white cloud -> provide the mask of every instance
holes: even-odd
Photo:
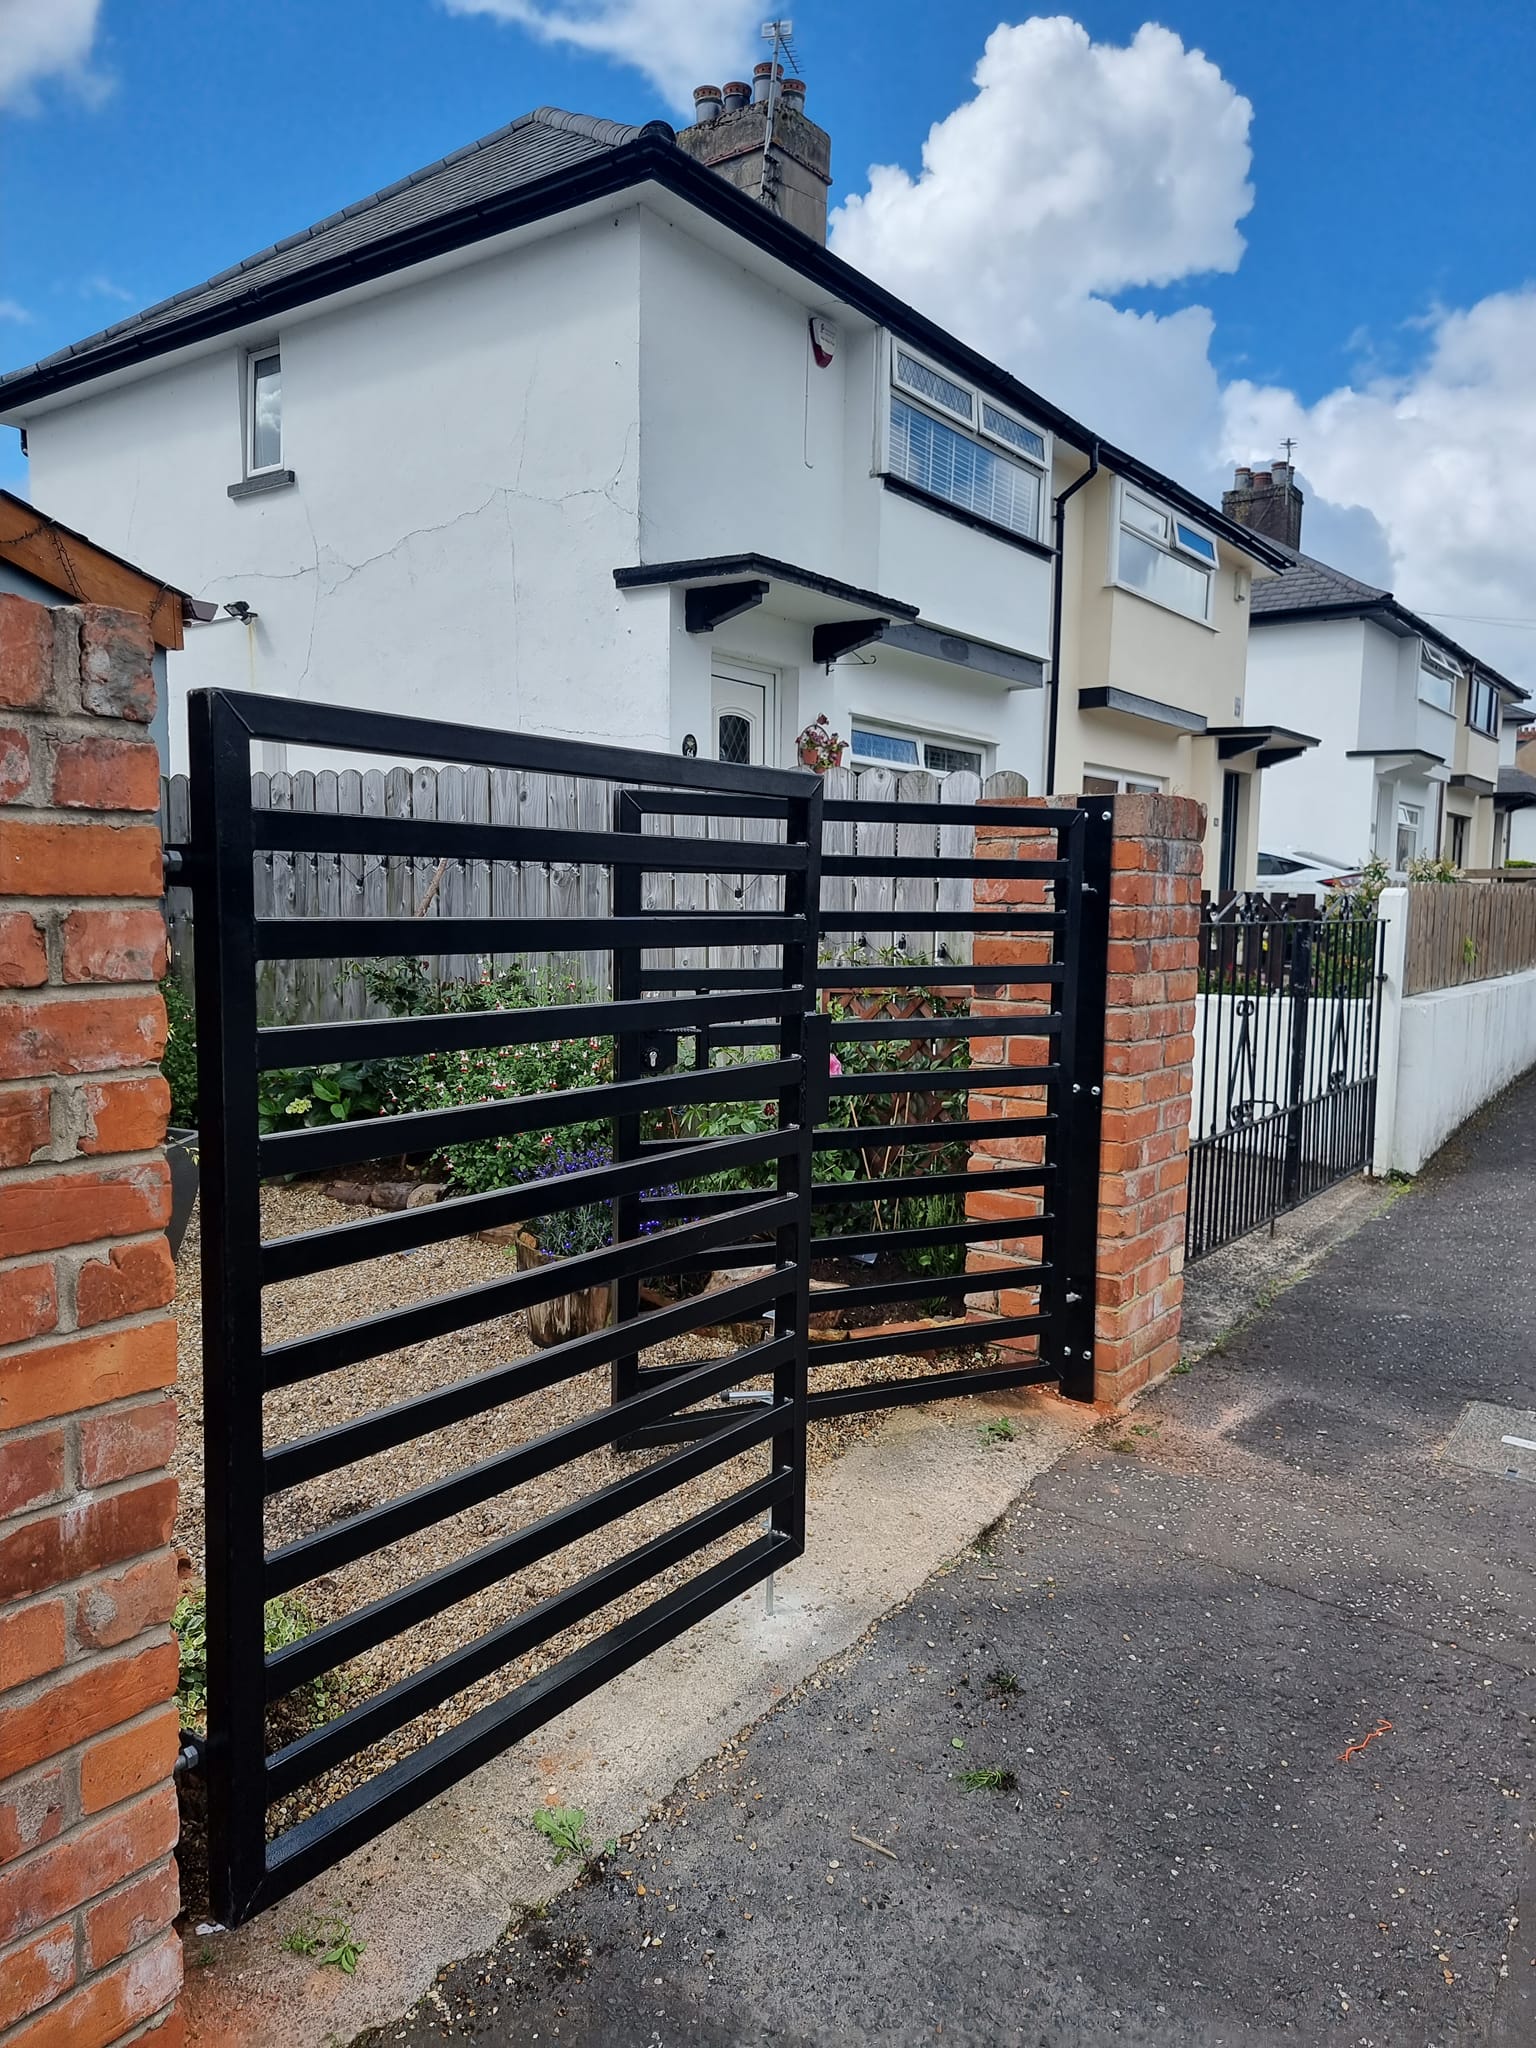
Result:
[[[1216,381],[1207,356],[1213,323],[1202,307],[1160,316],[1117,309],[1109,296],[1135,286],[1163,286],[1201,272],[1235,270],[1245,247],[1238,225],[1251,206],[1249,131],[1252,109],[1207,59],[1164,28],[1146,24],[1124,48],[1093,42],[1082,25],[1065,18],[1037,18],[994,30],[974,73],[975,95],[929,130],[918,177],[891,165],[872,167],[867,192],[850,198],[832,216],[833,247],[1114,438],[1135,439],[1139,453],[1189,472],[1215,460]]]
[[[530,32],[543,41],[562,44],[639,69],[676,110],[691,113],[693,87],[705,83],[719,83],[751,61],[756,32],[763,19],[762,0],[440,0],[451,13],[489,15]]]
[[[34,316],[27,308],[14,299],[0,297],[0,320],[20,324],[31,324]]]
[[[0,105],[28,113],[38,105],[36,89],[44,81],[58,79],[92,102],[106,91],[105,81],[88,66],[98,26],[101,0],[0,0]]]
[[[1441,310],[1431,324],[1427,353],[1412,372],[1336,390],[1308,407],[1287,390],[1236,382],[1224,393],[1227,451],[1236,461],[1273,453],[1286,433],[1295,436],[1303,477],[1329,505],[1370,511],[1383,533],[1399,598],[1415,609],[1435,614],[1447,632],[1524,680],[1536,674],[1536,632],[1490,623],[1536,617],[1536,289],[1536,284],[1485,298],[1466,310]]]
[[[1166,29],[1145,25],[1124,48],[1096,43],[1074,20],[1037,18],[994,30],[974,74],[974,94],[929,130],[918,175],[884,164],[831,217],[834,248],[1116,442],[1214,496],[1236,462],[1273,459],[1289,432],[1309,495],[1304,541],[1309,549],[1370,580],[1389,582],[1406,605],[1438,615],[1446,630],[1518,678],[1536,682],[1536,632],[1484,622],[1536,617],[1536,284],[1404,323],[1421,357],[1415,370],[1382,374],[1366,344],[1354,382],[1307,407],[1291,391],[1237,382],[1223,389],[1210,355],[1214,317],[1199,304],[1161,315],[1116,306],[1115,294],[1237,269],[1245,248],[1240,226],[1251,208],[1249,104],[1207,59]]]
[[[138,294],[118,284],[103,274],[97,273],[81,281],[79,288],[81,296],[87,298],[104,298],[125,304],[137,304]]]

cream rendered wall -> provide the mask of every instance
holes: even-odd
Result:
[[[1118,480],[1104,471],[1068,502],[1066,530],[1067,565],[1063,593],[1061,694],[1055,786],[1062,791],[1079,788],[1085,767],[1098,767],[1160,778],[1172,793],[1193,796],[1207,806],[1206,878],[1214,888],[1219,859],[1223,773],[1214,742],[1142,719],[1078,708],[1079,689],[1110,686],[1197,712],[1212,726],[1245,723],[1245,667],[1248,633],[1247,586],[1247,563],[1219,543],[1210,625],[1189,619],[1111,582],[1118,531]],[[1239,883],[1251,882],[1258,835],[1257,810],[1267,778],[1253,778],[1238,856]]]
[[[1361,745],[1362,691],[1367,669],[1366,633],[1380,631],[1359,620],[1255,622],[1248,644],[1246,721],[1255,725],[1271,722],[1320,736],[1321,744],[1300,760],[1266,774],[1260,828],[1261,843],[1269,851],[1305,850],[1348,865],[1365,860],[1371,849],[1375,828],[1376,778],[1371,760],[1346,758],[1349,750]],[[1379,685],[1387,675],[1379,661],[1370,670]]]
[[[332,702],[645,745],[668,743],[666,603],[621,601],[610,572],[637,555],[639,471],[639,227],[635,210],[411,284],[362,304],[273,323],[283,353],[283,454],[297,485],[236,502],[225,491],[241,474],[241,349],[221,351],[39,415],[30,427],[33,492],[53,513],[205,598],[246,600],[260,616],[253,629],[227,624],[190,632],[173,688],[216,682]],[[172,702],[172,756],[180,766],[184,717]]]

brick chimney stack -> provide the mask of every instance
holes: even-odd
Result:
[[[1230,519],[1270,539],[1299,550],[1304,500],[1291,463],[1276,460],[1268,470],[1237,467],[1233,487],[1223,493],[1222,510]]]
[[[830,182],[830,136],[805,116],[805,81],[782,75],[782,66],[758,64],[751,88],[740,80],[695,91],[696,124],[677,133],[677,146],[822,244],[826,241],[827,193]]]

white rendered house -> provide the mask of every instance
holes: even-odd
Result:
[[[177,682],[235,687],[751,761],[791,762],[799,728],[824,711],[860,766],[1019,771],[1033,791],[1157,787],[1200,796],[1211,809],[1210,861],[1236,882],[1252,874],[1259,768],[1296,751],[1245,715],[1243,679],[1250,591],[1285,564],[1282,552],[1075,421],[824,248],[829,142],[785,92],[769,139],[763,105],[732,106],[679,135],[542,109],[373,198],[59,355],[0,379],[0,419],[25,430],[36,498],[226,608],[190,637]]]
[[[1399,872],[1415,857],[1441,856],[1464,868],[1485,869],[1495,861],[1501,730],[1506,720],[1516,721],[1529,694],[1382,590],[1304,555],[1299,550],[1302,497],[1288,465],[1276,463],[1272,472],[1243,471],[1223,502],[1236,518],[1258,519],[1289,558],[1283,574],[1254,588],[1248,655],[1249,714],[1303,725],[1321,738],[1302,775],[1275,778],[1266,791],[1263,835],[1267,852],[1306,851],[1350,867],[1374,855]]]

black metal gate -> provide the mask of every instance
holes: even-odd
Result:
[[[211,691],[192,696],[193,837],[184,859],[197,901],[207,1500],[208,1778],[212,1907],[230,1923],[281,1896],[803,1550],[806,1316],[811,1155],[805,1054],[821,785],[807,774],[753,771]],[[429,942],[446,952],[757,943],[778,956],[770,998],[720,985],[671,1001],[613,1001],[264,1030],[257,1023],[257,966],[270,958],[364,959],[419,954],[427,931],[412,918],[258,920],[253,909],[252,857],[260,848],[565,860],[633,873],[646,863],[710,863],[705,841],[253,810],[249,780],[253,739],[398,757],[521,766],[639,784],[663,777],[721,811],[773,812],[778,841],[738,849],[733,864],[780,878],[784,904],[772,914],[438,921]],[[628,1049],[655,1032],[764,1016],[774,1016],[770,1057],[727,1070],[629,1076],[586,1089],[260,1136],[260,1074],[316,1061],[392,1058],[589,1035]],[[749,1096],[775,1104],[771,1129],[671,1156],[666,1148],[548,1180],[263,1243],[261,1181],[470,1141]],[[765,1399],[701,1442],[633,1471],[486,1546],[355,1607],[287,1647],[264,1648],[264,1605],[558,1467],[749,1379],[767,1382]],[[263,1517],[272,1496],[465,1422],[638,1348],[673,1339],[723,1315],[767,1317],[764,1340],[684,1368],[613,1406],[403,1491],[367,1465],[355,1511],[273,1548]],[[268,1753],[268,1707],[360,1655],[708,1471],[742,1458],[753,1475],[711,1505]],[[612,1242],[600,1250],[299,1338],[264,1342],[262,1290],[276,1282],[427,1247],[472,1231],[620,1198]],[[384,1390],[334,1426],[275,1445],[266,1441],[264,1395],[592,1285],[619,1282],[621,1322],[403,1401]],[[419,1718],[657,1578],[735,1539],[737,1545],[436,1736]],[[633,1282],[757,1231],[772,1239],[769,1269],[716,1297],[636,1313]],[[626,1228],[626,1198],[664,1178],[760,1168],[770,1181],[661,1236]],[[407,1752],[330,1797],[326,1785],[391,1740]],[[302,1792],[302,1817],[271,1832],[268,1812]]]
[[[1381,927],[1373,912],[1318,919],[1268,917],[1260,904],[1253,915],[1224,915],[1202,922],[1185,1256],[1192,1261],[1254,1230],[1370,1164],[1375,1115],[1381,974]]]
[[[182,856],[197,904],[207,1508],[208,1778],[212,1906],[229,1923],[281,1897],[803,1550],[806,1416],[1049,1380],[1091,1400],[1098,1148],[1111,821],[1108,807],[825,805],[820,779],[213,691],[192,696],[192,837]],[[599,793],[577,828],[254,809],[249,749],[256,742],[577,776]],[[607,998],[263,1029],[255,995],[262,963],[595,951],[614,963]],[[542,860],[606,878],[603,913],[557,917],[257,916],[252,861],[267,853],[482,862]],[[476,1082],[451,1106],[262,1134],[262,1075],[321,1063],[459,1058],[575,1039],[613,1051],[595,1084],[508,1095]],[[598,1125],[608,1136],[598,1156],[491,1191],[263,1241],[261,1191],[265,1180]],[[607,1216],[598,1247],[297,1336],[268,1325],[264,1290],[554,1213]],[[410,1349],[592,1288],[613,1291],[608,1326],[408,1394],[392,1378]],[[426,1571],[394,1548],[567,1472],[571,1497]],[[823,1287],[818,1314],[927,1310],[904,1327],[812,1334],[811,1265],[924,1250],[943,1268]],[[274,1731],[273,1708],[390,1645],[407,1668],[309,1727]],[[530,1602],[511,1600],[517,1574],[568,1565],[575,1545],[649,1509],[645,1538]],[[610,1385],[578,1418],[529,1437],[507,1422],[515,1403],[597,1369]],[[717,874],[725,865],[745,907],[685,913],[644,908],[648,874]],[[320,1626],[269,1649],[267,1603],[319,1583],[330,1590]],[[292,1434],[273,1426],[282,1391],[330,1376],[336,1420]],[[466,1642],[412,1656],[415,1631],[466,1600]],[[861,885],[922,886],[944,909],[872,908]],[[710,1501],[652,1534],[656,1508],[707,1475]],[[341,1509],[308,1511],[304,1490],[345,1472],[357,1490]],[[596,1485],[582,1459],[634,1447],[649,1454]],[[866,1360],[963,1361],[859,1383]],[[912,937],[938,922],[976,950],[969,963]],[[892,1218],[891,1203],[958,1203],[949,1221]],[[1019,1214],[974,1214],[970,1196],[1024,1191]],[[872,958],[880,1003],[848,1005]],[[981,1314],[971,1298],[1002,1287],[1017,1299]],[[936,1039],[949,1051],[915,1069],[908,1055]],[[473,1457],[444,1434],[474,1424]],[[978,1254],[1034,1245],[1019,1263]]]

